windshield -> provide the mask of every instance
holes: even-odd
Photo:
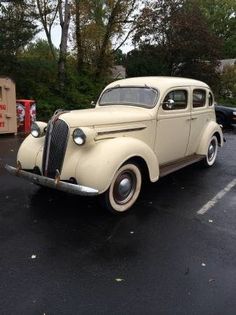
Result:
[[[115,87],[110,89],[109,89],[104,92],[101,97],[99,103],[100,106],[111,105],[127,105],[138,106],[142,107],[153,108],[156,104],[158,96],[158,91],[150,87]]]

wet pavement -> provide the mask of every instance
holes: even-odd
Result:
[[[235,314],[236,304],[235,294],[236,290],[236,186],[227,192],[203,215],[198,215],[197,211],[236,178],[236,128],[224,133],[227,140],[224,148],[220,150],[217,163],[212,169],[203,169],[198,165],[193,165],[166,177],[154,184],[145,184],[141,196],[132,211],[120,216],[115,216],[101,209],[94,198],[83,198],[41,189],[21,179],[11,177],[0,165],[0,314],[197,314]],[[15,164],[17,150],[23,137],[0,136],[0,163]]]

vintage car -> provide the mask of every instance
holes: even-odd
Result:
[[[69,111],[57,110],[48,123],[38,121],[32,125],[31,135],[26,138],[19,149],[16,168],[6,165],[6,169],[11,173],[37,184],[80,195],[94,196],[99,195],[100,199],[107,209],[117,213],[128,210],[135,202],[139,195],[143,179],[146,175],[151,182],[155,182],[161,177],[193,163],[200,161],[209,167],[215,163],[218,147],[223,145],[223,138],[221,127],[216,123],[213,94],[208,85],[202,82],[190,79],[170,77],[141,77],[120,80],[110,84],[102,91],[95,108]]]

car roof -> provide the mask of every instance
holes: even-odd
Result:
[[[209,88],[209,86],[205,83],[201,81],[187,78],[178,77],[156,76],[148,76],[146,77],[137,77],[124,79],[115,81],[108,85],[105,89],[110,88],[117,86],[144,86],[146,85],[150,87],[155,88],[161,91],[161,90],[165,90],[173,87],[192,86],[202,87]]]

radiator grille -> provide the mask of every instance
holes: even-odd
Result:
[[[60,173],[62,168],[65,153],[67,144],[69,128],[65,122],[59,119],[55,120],[55,121],[48,124],[47,132],[45,138],[44,150],[43,155],[43,164],[42,162],[43,175],[49,177],[54,178],[56,174],[56,170],[59,170]],[[50,127],[52,123],[52,131],[50,137]]]

